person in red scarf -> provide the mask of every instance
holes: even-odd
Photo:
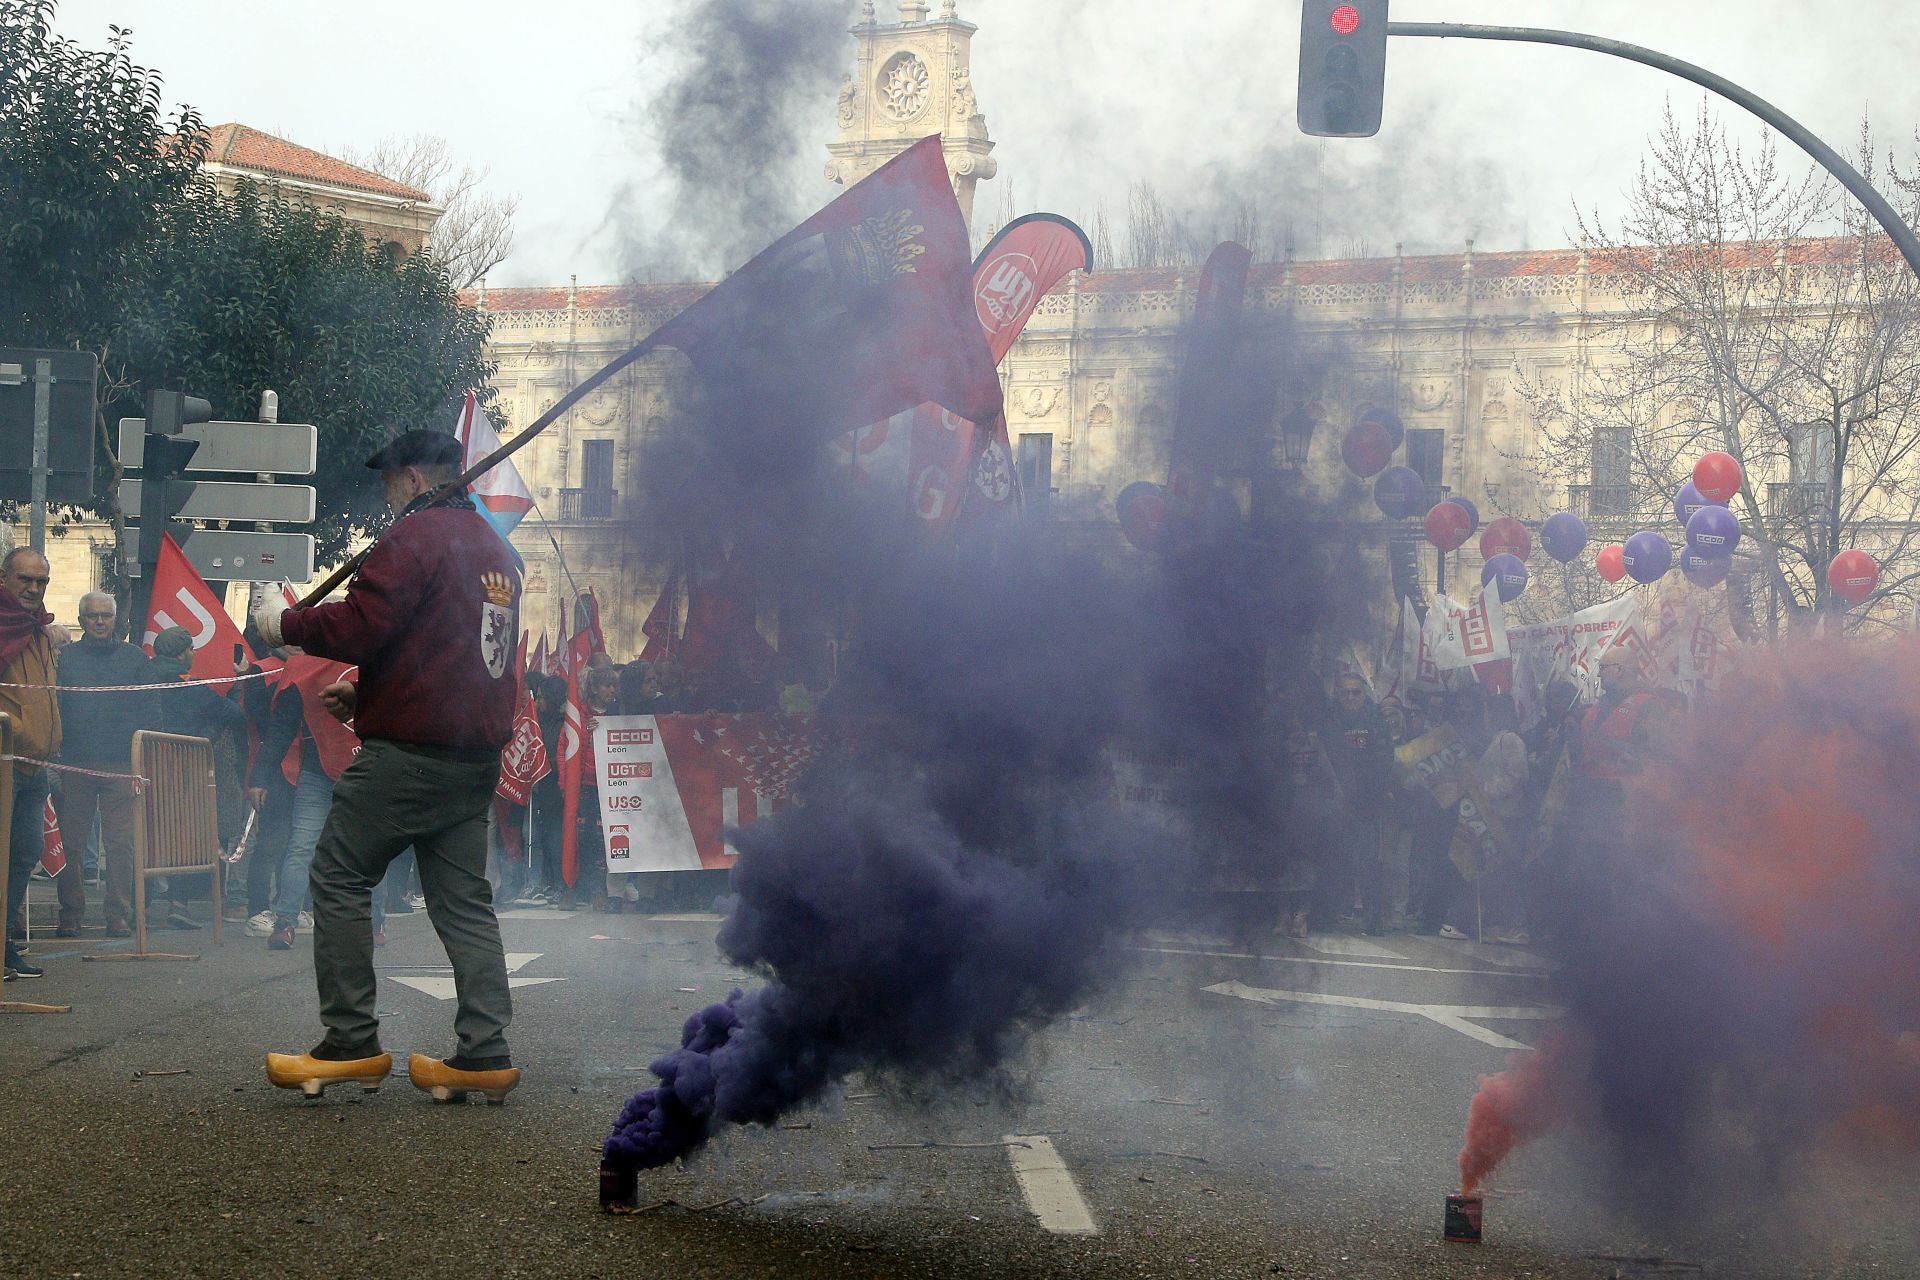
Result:
[[[42,813],[50,792],[46,771],[33,761],[47,761],[61,748],[61,732],[52,644],[47,629],[54,621],[42,603],[51,578],[48,558],[30,547],[15,547],[0,558],[0,710],[13,719],[14,801],[10,834],[5,950],[5,979],[38,978],[45,972],[22,956],[11,928],[23,907],[29,876],[40,855]]]

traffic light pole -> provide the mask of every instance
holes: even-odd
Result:
[[[1561,30],[1472,24],[1404,22],[1388,22],[1388,36],[1458,38],[1554,44],[1607,54],[1647,65],[1691,81],[1740,105],[1786,136],[1830,172],[1854,195],[1889,235],[1913,271],[1920,276],[1920,239],[1886,200],[1858,171],[1803,125],[1758,96],[1724,78],[1695,65],[1651,49],[1608,38]]]

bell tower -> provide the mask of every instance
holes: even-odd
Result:
[[[970,223],[976,182],[993,177],[997,169],[984,117],[979,110],[970,76],[970,41],[977,28],[956,15],[957,0],[942,0],[940,16],[930,19],[926,0],[898,0],[898,23],[878,22],[874,0],[864,0],[859,23],[850,30],[856,41],[855,70],[843,78],[837,105],[838,140],[828,144],[827,179],[850,186],[923,137],[938,132],[960,209]]]

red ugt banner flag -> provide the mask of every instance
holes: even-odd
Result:
[[[912,509],[932,533],[945,529],[963,507],[970,519],[1010,513],[1017,503],[1011,448],[1003,413],[984,421],[984,428],[929,403],[914,410],[909,468]],[[1092,270],[1092,248],[1084,232],[1070,220],[1055,214],[1034,214],[1013,220],[992,240],[975,261],[972,280],[976,316],[996,365],[1008,352],[1043,299],[1074,270]]]
[[[142,644],[149,656],[153,651],[153,643],[160,631],[178,625],[188,630],[192,638],[192,663],[187,676],[193,679],[231,678],[233,646],[244,643],[241,631],[171,537],[164,536],[155,576]]]
[[[531,694],[526,694],[515,721],[511,740],[503,751],[501,770],[495,793],[513,805],[527,805],[534,785],[553,770],[544,743],[541,737],[535,704]]]

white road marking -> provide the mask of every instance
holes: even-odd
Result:
[[[456,985],[453,976],[394,976],[391,980],[443,1001],[452,1000],[456,997]],[[509,977],[508,984],[511,990],[563,981],[560,977]]]
[[[454,978],[443,971],[437,974],[419,974],[404,976],[393,976],[391,980],[443,1001],[455,999],[457,992]],[[510,976],[517,973],[521,969],[545,953],[505,953],[506,968]],[[565,980],[559,977],[510,977],[508,983],[510,990]]]
[[[1541,978],[1547,974],[1523,969],[1487,970],[1438,967],[1370,961],[1261,954],[1214,949],[1155,946],[1135,946],[1127,949],[1152,953],[1268,961],[1272,962],[1340,967],[1352,967],[1426,973],[1478,976]]]
[[[1312,935],[1300,941],[1310,949],[1328,955],[1402,961],[1406,961],[1408,957],[1378,944],[1359,939],[1333,935]]]
[[[1096,1235],[1098,1231],[1088,1208],[1063,1160],[1049,1137],[1037,1135],[1007,1135],[1004,1139],[1015,1176],[1035,1217],[1046,1230],[1059,1234]]]
[[[1531,1049],[1528,1045],[1475,1024],[1467,1019],[1526,1020],[1553,1019],[1562,1016],[1563,1010],[1548,1006],[1524,1006],[1510,1007],[1439,1005],[1373,999],[1365,997],[1263,989],[1230,980],[1203,988],[1207,992],[1231,996],[1263,1004],[1306,1003],[1418,1015],[1490,1046],[1505,1049]]]

